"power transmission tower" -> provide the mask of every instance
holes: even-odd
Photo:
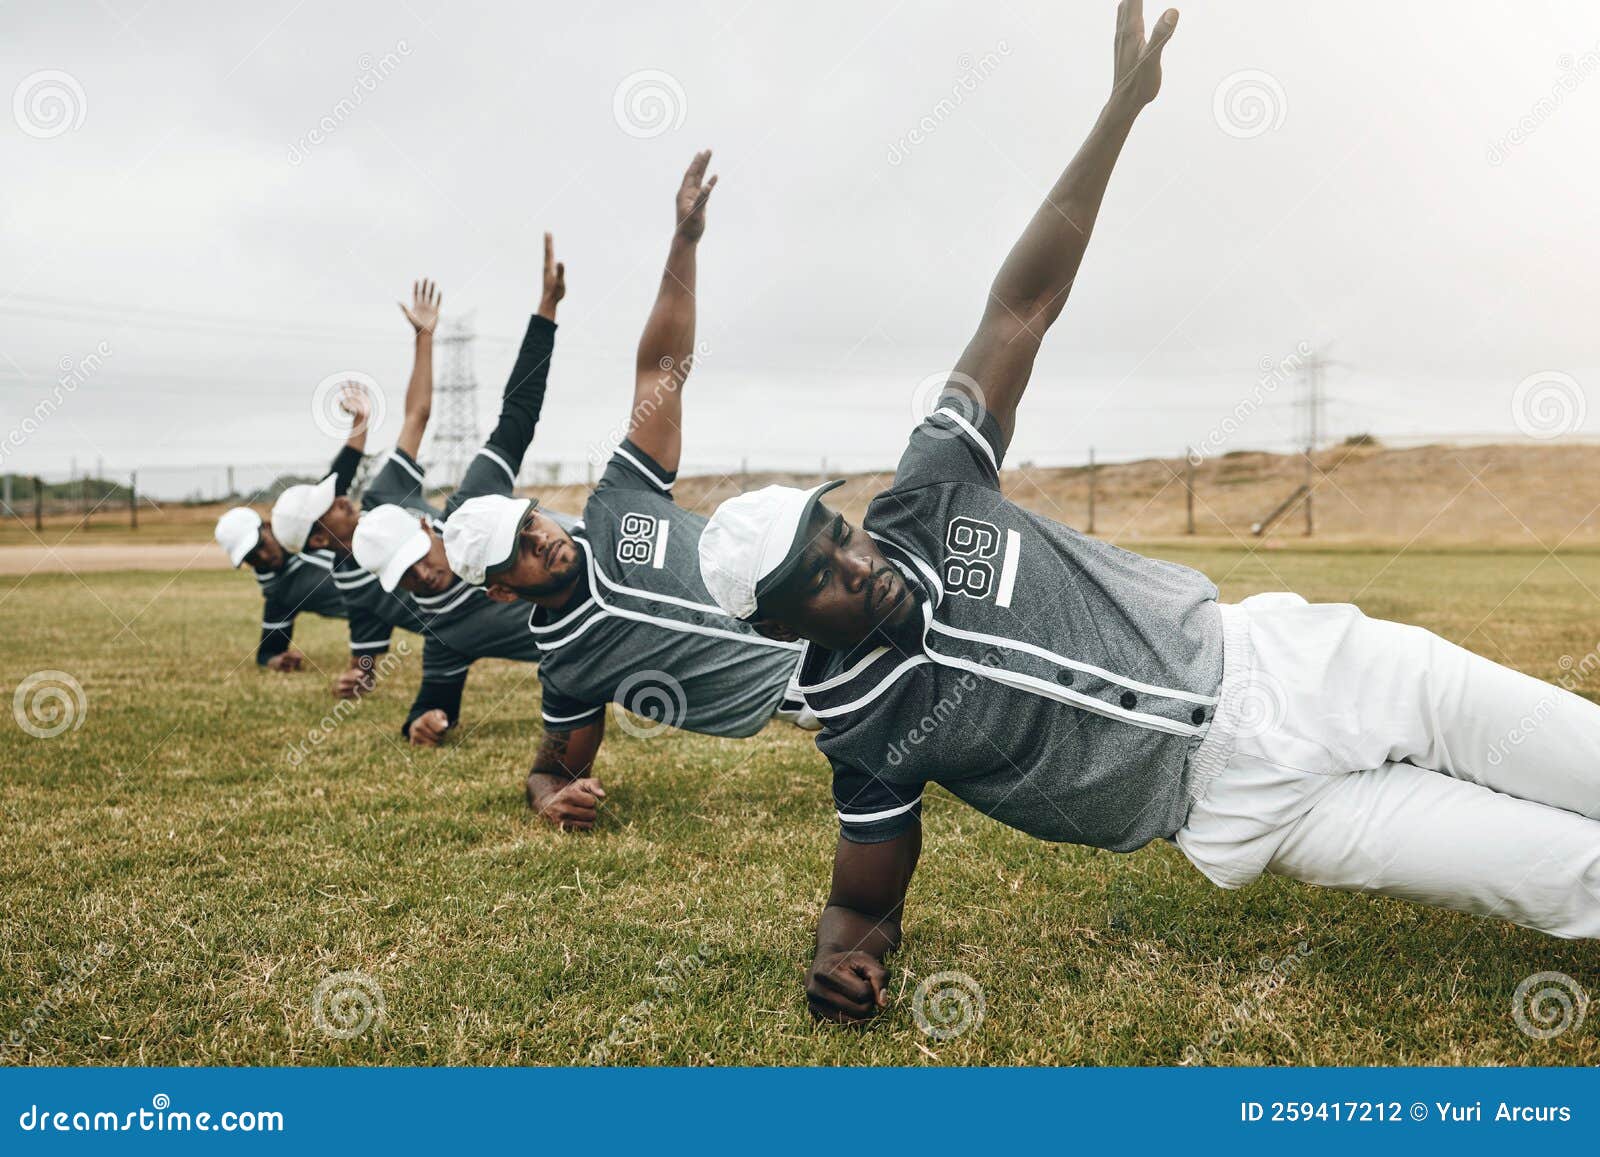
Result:
[[[1314,532],[1313,504],[1315,467],[1313,457],[1321,441],[1324,425],[1323,417],[1325,402],[1324,375],[1327,368],[1334,364],[1320,351],[1315,351],[1304,361],[1301,374],[1303,393],[1297,404],[1303,411],[1305,474],[1305,497],[1304,501],[1305,535],[1310,537]]]
[[[473,344],[475,337],[470,318],[453,321],[438,337],[443,350],[443,372],[435,386],[432,424],[434,432],[431,444],[431,465],[437,480],[451,486],[457,486],[468,464],[480,445],[476,403],[476,383]]]

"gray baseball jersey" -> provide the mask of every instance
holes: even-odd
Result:
[[[420,634],[425,627],[410,593],[403,591],[383,592],[376,575],[362,568],[351,553],[338,561],[334,573],[335,582],[345,601],[348,614],[351,652],[359,656],[376,656],[387,650],[393,629],[397,626]],[[385,504],[397,504],[437,518],[439,512],[426,502],[423,469],[409,454],[397,447],[390,454],[368,484],[361,500],[363,511]]]
[[[292,639],[295,618],[299,613],[306,612],[342,619],[347,617],[344,601],[333,579],[334,555],[326,551],[306,551],[289,557],[280,569],[268,573],[256,572],[256,579],[265,603],[256,662],[262,664],[288,649]]]
[[[934,782],[1001,822],[1043,839],[1127,851],[1177,831],[1187,815],[1186,762],[1207,731],[1222,674],[1222,630],[1214,585],[1196,570],[1139,556],[1085,536],[1008,501],[999,492],[1002,439],[992,417],[975,426],[950,400],[913,432],[892,486],[872,501],[863,523],[919,602],[906,627],[842,655],[809,644],[801,672],[801,691],[824,727],[817,744],[833,764],[835,803],[844,837],[861,843],[891,839],[917,822],[924,783]]]
[[[594,721],[612,701],[642,716],[686,730],[728,737],[748,736],[761,728],[779,707],[796,666],[799,646],[765,639],[747,625],[725,615],[714,603],[700,576],[697,545],[706,520],[675,505],[670,491],[675,477],[626,439],[615,453],[585,506],[582,528],[573,533],[584,574],[571,602],[555,611],[535,606],[528,624],[543,653],[539,673],[543,689],[542,713],[548,731],[569,731]]]

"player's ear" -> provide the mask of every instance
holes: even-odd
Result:
[[[332,549],[332,537],[318,524],[313,526],[306,539],[306,547],[310,549],[323,550]]]
[[[519,601],[519,596],[509,588],[499,583],[489,583],[484,588],[485,592],[491,600],[502,603],[513,603]]]
[[[790,643],[800,641],[800,636],[792,629],[785,625],[770,619],[756,620],[752,625],[757,632],[767,638],[780,642]]]

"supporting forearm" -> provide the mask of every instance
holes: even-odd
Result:
[[[1022,317],[1044,313],[1046,325],[1059,313],[1082,262],[1111,175],[1137,113],[1115,96],[1105,107],[1085,142],[1056,182],[1007,257],[993,283],[991,299]]]
[[[881,960],[901,945],[900,907],[896,908],[891,915],[875,917],[841,905],[831,904],[824,909],[817,926],[816,951],[819,956],[830,953],[865,952]]]

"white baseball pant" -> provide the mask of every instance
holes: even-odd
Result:
[[[1241,887],[1265,871],[1337,889],[1372,892],[1509,921],[1565,938],[1600,938],[1600,706],[1451,644],[1424,629],[1368,618],[1352,605],[1312,605],[1294,594],[1269,594],[1222,606],[1225,646],[1223,686],[1212,726],[1190,763],[1192,811],[1174,840],[1192,863],[1221,887]]]

